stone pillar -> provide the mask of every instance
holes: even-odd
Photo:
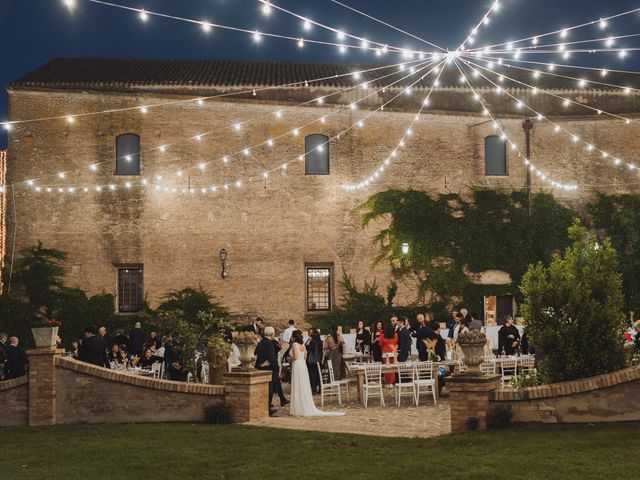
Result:
[[[27,352],[29,360],[29,391],[28,414],[28,422],[29,426],[56,425],[56,381],[55,358],[63,354],[64,350],[53,347],[50,348],[37,348]]]
[[[251,370],[249,371],[233,371],[224,375],[225,395],[225,404],[232,407],[232,418],[234,423],[241,423],[259,420],[267,416],[269,412],[269,399],[268,397],[269,383],[272,377],[272,371]]]
[[[498,389],[501,383],[500,376],[492,375],[460,375],[447,378],[447,387],[450,393],[451,429],[452,433],[460,433],[468,430],[467,424],[467,420],[472,417],[477,417],[479,421],[478,430],[482,430],[486,429],[486,417],[490,407],[489,396],[489,392]]]

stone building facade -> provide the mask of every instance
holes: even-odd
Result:
[[[142,294],[155,306],[167,290],[201,285],[237,314],[262,314],[272,321],[300,318],[341,300],[340,276],[343,269],[354,276],[358,283],[375,278],[384,286],[391,276],[386,265],[373,266],[375,224],[363,231],[358,206],[372,194],[389,188],[413,188],[435,192],[463,192],[474,186],[523,188],[526,176],[521,157],[506,149],[506,175],[485,176],[485,138],[496,133],[470,90],[458,83],[459,71],[448,65],[410,137],[380,176],[365,189],[347,190],[342,187],[365,180],[383,163],[413,120],[433,82],[433,73],[418,82],[408,95],[402,92],[415,78],[378,90],[409,73],[396,67],[363,72],[379,66],[235,61],[175,61],[108,59],[56,59],[8,86],[10,120],[59,117],[55,119],[15,124],[10,132],[8,148],[8,182],[15,194],[5,196],[8,203],[7,239],[15,238],[15,251],[40,241],[69,253],[67,282],[93,293],[116,293],[120,310],[133,309]],[[612,165],[612,161],[585,149],[544,121],[535,121],[531,136],[532,159],[538,168],[559,182],[578,184],[580,190],[555,192],[560,199],[576,206],[585,203],[595,190],[619,193],[637,190],[637,172]],[[637,160],[640,143],[637,126],[575,105],[566,108],[556,97],[516,88],[508,91],[571,132],[629,162]],[[553,77],[539,87],[589,106],[637,120],[640,107],[638,92],[593,85],[580,89],[574,80]],[[523,112],[511,98],[474,79],[508,136],[524,149]],[[305,138],[313,133],[333,137],[348,130],[329,142],[329,175],[305,175]],[[116,138],[129,133],[140,138],[140,175],[116,175]],[[608,82],[627,85],[630,79],[612,74]],[[532,189],[548,188],[548,184],[534,176]],[[400,291],[400,300],[413,300],[411,291]],[[94,115],[85,113],[114,109],[119,111]],[[401,94],[381,111],[380,105]],[[348,106],[362,98],[355,110]]]

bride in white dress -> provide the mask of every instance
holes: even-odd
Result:
[[[303,343],[303,337],[301,331],[297,330],[292,333],[291,362],[291,379],[290,416],[343,416],[344,412],[324,412],[316,408],[313,398],[310,383],[309,374],[306,362],[307,353],[306,348]]]

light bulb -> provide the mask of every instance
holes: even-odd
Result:
[[[148,19],[148,15],[144,9],[142,9],[141,11],[140,9],[139,18],[142,20],[140,21],[146,22]]]

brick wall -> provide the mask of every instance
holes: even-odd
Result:
[[[28,396],[29,392],[28,381],[28,377],[24,376],[16,379],[0,382],[0,426],[26,426],[28,423]]]
[[[305,262],[332,262],[334,266],[334,299],[341,299],[339,277],[343,267],[361,283],[376,278],[383,287],[391,278],[387,265],[372,266],[376,253],[370,242],[380,223],[362,231],[358,205],[372,194],[392,187],[422,189],[434,192],[465,192],[469,186],[482,185],[520,188],[524,183],[524,167],[512,152],[508,152],[509,177],[484,177],[483,138],[494,131],[484,118],[474,113],[478,107],[462,100],[470,95],[461,89],[444,89],[434,95],[434,110],[417,123],[413,139],[375,184],[365,191],[345,192],[339,185],[361,181],[381,163],[414,117],[420,92],[394,109],[372,115],[364,129],[354,129],[331,145],[331,176],[305,176],[303,163],[293,163],[284,175],[274,174],[266,182],[257,179],[263,170],[277,166],[304,153],[304,136],[313,133],[335,134],[369,113],[366,109],[336,113],[337,105],[298,107],[275,122],[272,112],[332,90],[312,88],[274,93],[270,99],[210,100],[201,107],[191,104],[153,109],[145,116],[136,111],[78,118],[71,127],[62,120],[17,125],[10,134],[8,156],[10,182],[49,175],[47,182],[55,185],[125,183],[113,176],[115,135],[127,132],[140,133],[143,149],[176,142],[164,155],[157,151],[142,154],[142,177],[152,181],[156,175],[166,175],[162,183],[178,189],[224,183],[247,173],[257,178],[252,184],[225,194],[169,194],[139,189],[68,194],[40,194],[20,188],[16,193],[17,222],[9,221],[8,232],[17,232],[16,251],[38,241],[69,252],[67,282],[93,293],[116,293],[115,264],[144,264],[144,289],[153,307],[167,290],[201,285],[238,314],[265,314],[272,322],[301,317],[305,312]],[[559,181],[586,183],[606,192],[626,192],[631,173],[577,147],[546,123],[535,123],[532,148],[535,163]],[[182,97],[153,91],[111,92],[39,91],[10,90],[10,119],[20,119],[152,104]],[[627,159],[636,159],[640,145],[635,126],[601,117],[562,116],[558,111],[557,123]],[[276,148],[259,147],[248,157],[236,157],[226,166],[216,161],[203,172],[176,178],[175,172],[273,138],[293,128],[316,120],[327,114],[327,122],[302,129],[300,136],[280,139]],[[579,92],[585,104],[606,104],[614,111],[639,111],[640,97],[615,92]],[[504,99],[493,102],[494,111],[504,107],[503,128],[521,145],[525,145],[521,121]],[[580,207],[593,193],[588,186],[577,193],[557,193],[561,200]],[[218,254],[221,248],[228,250],[229,277],[222,281]],[[415,301],[414,292],[401,286],[397,303]],[[540,94],[533,105],[547,111],[554,110]],[[230,124],[252,119],[240,133],[232,131]],[[200,142],[183,140],[203,132],[215,132]],[[103,162],[96,172],[77,168]],[[58,171],[71,171],[64,181],[54,178]],[[340,102],[352,101],[355,97],[342,95]],[[204,90],[197,95],[221,93]],[[535,177],[534,188],[543,187]]]
[[[515,390],[497,390],[490,393],[491,405],[506,404],[511,405],[514,415],[514,421],[526,423],[583,423],[633,421],[640,421],[640,404],[637,400],[640,395],[640,365],[609,374],[569,382]]]
[[[56,360],[57,400],[57,424],[85,423],[106,424],[128,423],[197,422],[204,422],[204,409],[209,405],[224,403],[224,387],[218,386],[166,381],[124,374],[119,372],[104,369],[59,356]]]

